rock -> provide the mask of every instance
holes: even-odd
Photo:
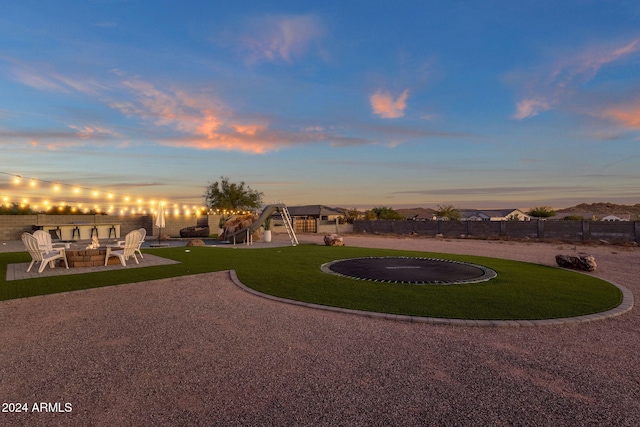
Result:
[[[219,237],[220,240],[227,240],[234,234],[240,230],[250,227],[258,218],[258,216],[253,214],[247,214],[245,215],[235,216],[230,218],[224,223],[223,227],[224,231]],[[241,241],[245,238],[243,238],[239,240]]]
[[[439,233],[434,236],[437,238],[442,238],[445,236],[441,233]]]
[[[325,235],[324,239],[325,245],[332,246],[344,246],[344,242],[343,237],[337,234],[331,234],[329,235]]]
[[[187,248],[188,247],[205,246],[206,246],[203,240],[199,239],[193,239],[186,243]]]
[[[160,235],[159,240],[164,241],[170,240],[171,238],[172,237],[168,234],[165,233]]]
[[[573,269],[583,271],[587,271],[591,272],[596,270],[597,266],[595,259],[592,255],[578,256],[560,255],[556,255],[556,262],[560,267]]]

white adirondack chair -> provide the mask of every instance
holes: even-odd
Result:
[[[141,235],[141,239],[135,251],[136,252],[140,255],[141,258],[144,258],[142,253],[141,250],[141,246],[144,242],[146,237],[146,230],[145,228],[141,228],[137,230],[139,231]]]
[[[47,252],[58,251],[66,246],[64,243],[53,243],[52,239],[51,234],[46,232],[42,230],[37,230],[33,232],[33,236],[37,239],[40,249]]]
[[[141,258],[144,258],[141,249],[142,244],[145,242],[146,234],[147,233],[145,228],[139,228],[138,230],[141,234],[141,239],[139,243],[138,248],[134,251],[139,254]],[[118,241],[117,244],[118,246],[123,247],[125,243],[125,241]]]
[[[105,259],[105,265],[107,267],[108,259],[113,256],[120,258],[121,264],[126,267],[126,261],[132,256],[137,264],[139,264],[135,253],[139,246],[142,235],[137,229],[128,233],[125,237],[125,241],[123,246],[108,246]]]
[[[46,265],[49,264],[51,268],[55,267],[54,261],[57,259],[63,259],[67,269],[69,268],[64,248],[49,251],[40,249],[38,240],[31,234],[26,232],[22,234],[22,240],[25,246],[32,258],[32,260],[27,270],[28,273],[36,262],[41,262],[38,272],[42,273]]]

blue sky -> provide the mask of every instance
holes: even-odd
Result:
[[[640,4],[633,1],[365,1],[317,2],[97,0],[81,1],[10,0],[2,3],[0,16],[0,195],[7,201],[86,203],[126,205],[124,198],[168,201],[183,206],[201,205],[206,186],[223,175],[263,192],[265,202],[282,201],[290,205],[317,204],[347,207],[435,207],[442,205],[482,208],[549,206],[564,207],[583,202],[640,203]],[[12,174],[36,180],[25,179],[14,184]],[[90,188],[101,194],[92,201]]]

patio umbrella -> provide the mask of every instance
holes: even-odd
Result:
[[[162,230],[165,226],[165,221],[164,208],[163,204],[159,204],[157,212],[157,216],[155,224],[159,229],[158,242],[160,242],[160,238],[161,236]]]

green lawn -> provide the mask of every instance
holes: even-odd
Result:
[[[0,253],[0,300],[68,291],[232,269],[236,270],[240,280],[249,287],[265,293],[291,299],[332,306],[407,315],[469,319],[529,320],[577,316],[605,311],[615,307],[622,302],[622,293],[611,283],[586,275],[541,265],[492,258],[393,250],[310,245],[261,249],[204,248],[194,247],[187,253],[184,248],[152,249],[149,253],[179,261],[181,264],[57,277],[51,277],[5,282],[7,263],[26,262],[30,260],[28,253]],[[475,284],[438,286],[378,283],[351,279],[323,273],[319,268],[322,264],[336,259],[390,255],[403,256],[434,257],[483,265],[497,271],[498,277],[488,282]]]

